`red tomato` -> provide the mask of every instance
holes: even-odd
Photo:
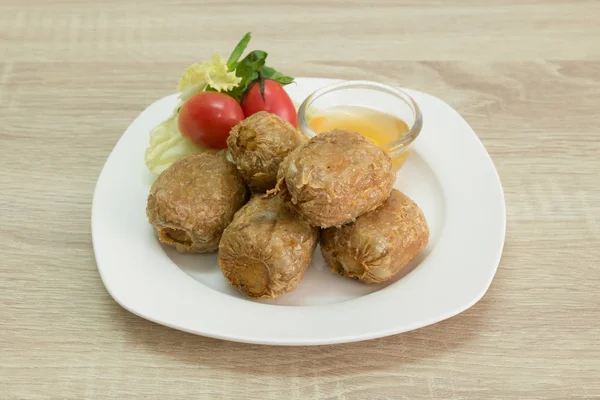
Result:
[[[193,96],[184,103],[179,112],[178,121],[179,131],[186,137],[199,146],[221,149],[228,147],[226,141],[229,135],[230,129],[244,119],[244,114],[242,109],[236,100],[225,94],[217,92],[202,92]]]
[[[296,110],[292,101],[281,85],[275,81],[268,79],[264,81],[264,101],[260,91],[258,82],[254,83],[247,92],[245,97],[242,102],[242,108],[246,117],[251,115],[260,111],[266,111],[277,115],[291,123],[295,127],[297,127],[296,116]]]

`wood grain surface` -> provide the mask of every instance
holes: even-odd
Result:
[[[599,399],[600,387],[600,3],[596,1],[521,1],[517,0],[409,1],[330,1],[150,1],[0,0],[0,399],[349,399]],[[290,75],[372,79],[433,93],[455,107],[479,134],[498,168],[506,195],[508,222],[506,246],[498,272],[486,296],[468,311],[441,323],[401,335],[359,343],[317,347],[273,347],[238,344],[186,334],[138,318],[116,305],[104,288],[96,268],[90,235],[90,208],[95,181],[109,152],[132,119],[156,98],[172,93],[183,67],[216,51],[227,53],[241,35],[250,29],[254,35],[253,46],[270,51],[272,64]]]

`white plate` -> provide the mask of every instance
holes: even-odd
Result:
[[[431,235],[430,244],[401,276],[387,284],[367,285],[335,275],[325,265],[318,248],[315,253],[311,267],[295,291],[272,301],[250,301],[226,283],[220,272],[215,255],[182,255],[160,244],[145,215],[146,199],[153,178],[146,169],[143,158],[151,128],[170,115],[177,100],[176,95],[166,97],[149,106],[127,129],[110,155],[99,177],[93,199],[92,216],[92,234],[97,265],[105,286],[116,302],[136,315],[167,326],[196,334],[242,342],[285,345],[311,345],[350,342],[396,334],[432,324],[460,313],[474,304],[484,295],[492,280],[500,260],[505,236],[505,204],[500,180],[491,159],[474,132],[457,112],[437,97],[407,89],[422,109],[424,125],[407,163],[398,174],[396,186],[415,200],[423,210],[430,226]],[[300,102],[315,90],[334,81],[314,78],[298,78],[297,84],[286,87],[293,100]]]

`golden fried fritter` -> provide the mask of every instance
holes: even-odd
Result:
[[[390,157],[372,142],[355,132],[343,130],[335,130],[315,136],[306,144],[296,149],[281,163],[278,173],[278,181],[276,189],[268,193],[270,195],[281,192],[289,207],[296,211],[312,225],[322,227],[340,226],[352,221],[359,216],[376,208],[384,202],[389,195],[395,180],[395,175]]]
[[[318,241],[318,229],[301,220],[285,207],[279,196],[265,199],[257,194],[241,209],[236,214],[230,225],[225,229],[219,246],[218,261],[221,269],[228,282],[250,298],[274,298],[295,289],[310,264],[313,252]]]
[[[290,124],[278,116],[267,112],[261,111],[250,116],[242,121],[231,130],[227,143],[233,160],[246,183],[255,191],[264,191],[274,188],[276,183],[279,164],[295,148],[307,142],[306,138]]]
[[[429,238],[429,231],[427,223],[421,210],[410,198],[394,188],[389,198],[382,206],[375,210],[358,217],[355,222],[338,228],[329,228],[321,231],[321,248],[324,259],[333,271],[341,275],[361,280],[366,283],[378,283],[386,281],[393,277],[405,266],[427,245]]]
[[[151,188],[147,204],[147,216],[157,232],[160,242],[174,246],[178,251],[198,253],[216,251],[223,231],[232,219],[236,211],[246,203],[249,192],[235,166],[217,155],[202,153],[187,156],[174,163],[157,178]]]

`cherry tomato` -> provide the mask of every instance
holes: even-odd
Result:
[[[268,79],[264,81],[264,101],[260,92],[259,83],[254,83],[247,92],[242,102],[242,108],[246,117],[251,115],[260,111],[266,111],[277,115],[291,123],[295,127],[297,127],[296,116],[296,110],[292,101],[281,85],[275,81]]]
[[[180,132],[198,146],[222,149],[227,147],[226,141],[229,135],[230,129],[244,119],[244,114],[242,109],[236,100],[225,94],[217,92],[202,92],[193,96],[184,103],[179,112],[178,120],[178,124]]]

